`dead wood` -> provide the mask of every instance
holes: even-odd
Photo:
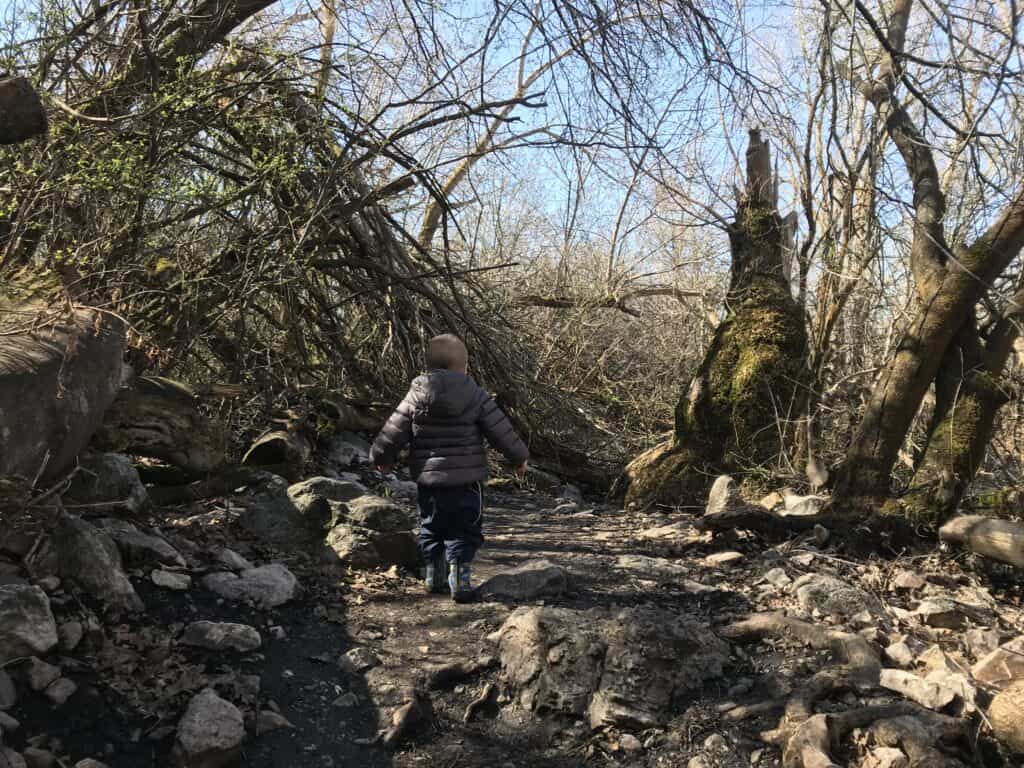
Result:
[[[729,531],[739,528],[763,534],[770,537],[785,537],[797,533],[811,530],[818,524],[828,527],[833,523],[833,518],[825,515],[781,515],[773,511],[754,505],[734,506],[701,517],[696,523],[699,528],[711,531]]]
[[[480,695],[469,704],[466,709],[463,716],[463,722],[466,723],[472,722],[481,713],[487,714],[491,712],[496,712],[498,708],[497,700],[498,692],[497,686],[493,682],[487,683]]]
[[[1024,569],[1024,524],[1016,522],[971,515],[958,517],[948,522],[939,530],[940,540],[964,545],[973,552]]]
[[[410,736],[421,726],[433,720],[433,714],[430,700],[426,694],[418,690],[413,692],[413,694],[409,702],[395,710],[392,716],[392,725],[380,734],[380,743],[387,749],[394,749],[405,739]]]
[[[198,395],[185,385],[168,379],[152,378],[139,378],[128,388],[121,391],[108,411],[101,427],[94,438],[94,445],[103,450],[155,458],[195,474],[207,474],[225,464],[225,434],[223,426],[198,410]]]

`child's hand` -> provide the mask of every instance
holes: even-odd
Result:
[[[527,471],[528,467],[527,461],[523,461],[520,465],[514,468],[515,475],[521,478],[524,477]]]
[[[393,465],[389,464],[377,464],[376,467],[377,471],[383,474],[390,474],[393,469]]]

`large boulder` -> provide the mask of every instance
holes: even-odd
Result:
[[[228,600],[237,601],[250,601],[264,608],[273,608],[292,600],[297,594],[299,587],[297,578],[283,564],[275,563],[243,571],[239,573],[221,572],[209,574],[202,580],[205,587]]]
[[[594,728],[610,725],[625,729],[644,729],[663,725],[671,716],[671,703],[678,697],[701,688],[705,681],[720,676],[729,654],[728,645],[712,633],[706,624],[656,608],[631,608],[619,611],[597,609],[581,612],[566,608],[517,608],[492,638],[498,642],[503,675],[524,707],[535,712],[585,717]]]
[[[57,629],[47,596],[40,587],[9,584],[0,586],[0,665],[15,658],[45,654],[58,644]]]
[[[33,479],[42,467],[43,483],[60,477],[89,442],[120,387],[125,336],[123,323],[110,315],[91,310],[79,309],[55,319],[48,317],[37,323],[34,319],[43,317],[46,307],[38,303],[15,303],[0,297],[0,392],[0,476],[13,474]]]
[[[327,544],[333,554],[341,564],[357,569],[368,569],[396,565],[412,568],[418,564],[418,553],[415,537],[410,530],[380,531],[347,523],[342,523],[335,526],[327,536]]]
[[[104,518],[97,521],[97,525],[114,541],[122,555],[125,565],[131,568],[141,568],[160,565],[187,566],[184,557],[164,539],[154,533],[143,531],[131,523],[115,518]]]
[[[69,515],[62,515],[55,529],[53,539],[61,578],[74,583],[113,610],[140,611],[144,609],[144,605],[123,570],[120,552],[112,539],[106,533],[80,518]]]
[[[183,717],[179,722],[174,750],[174,759],[179,768],[222,768],[239,764],[242,743],[245,735],[243,714],[233,704],[219,697],[212,688],[207,688],[192,698]]]
[[[256,538],[283,548],[299,548],[322,547],[326,535],[346,512],[344,502],[356,499],[365,494],[365,488],[358,484],[321,477],[316,477],[285,488],[278,484],[268,485],[259,492],[243,502],[246,507],[239,519],[240,526]]]
[[[148,494],[131,460],[125,456],[112,453],[88,453],[79,458],[80,467],[66,494],[67,505],[73,509],[77,504],[87,508],[93,513],[104,511],[127,511],[135,515],[149,506]]]

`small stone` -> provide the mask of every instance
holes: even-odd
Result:
[[[225,622],[198,621],[191,624],[187,627],[180,642],[185,645],[195,646],[217,651],[230,650],[245,652],[256,650],[261,646],[262,642],[259,632],[249,625]]]
[[[337,697],[332,703],[333,706],[342,707],[353,707],[359,704],[360,699],[354,692],[347,692]]]
[[[967,622],[969,618],[968,613],[963,605],[952,600],[940,598],[922,601],[914,613],[928,626],[937,628],[954,629],[962,628]]]
[[[910,763],[908,758],[900,749],[888,747],[880,747],[872,750],[861,764],[862,768],[909,768]]]
[[[87,758],[77,762],[73,768],[110,768],[107,764],[91,758]]]
[[[5,732],[9,733],[18,730],[20,727],[20,722],[12,716],[0,709],[0,735]]]
[[[283,729],[294,729],[294,725],[286,718],[280,714],[271,710],[262,710],[259,714],[257,722],[257,732],[261,734]]]
[[[881,605],[877,598],[861,589],[835,577],[822,574],[806,574],[793,583],[792,588],[802,608],[810,613],[817,611],[824,616],[834,615],[849,619],[866,610],[877,617],[883,613]]]
[[[988,711],[988,717],[996,738],[1012,750],[1024,755],[1024,680],[1017,680],[1007,686],[993,698]]]
[[[276,640],[283,640],[287,639],[287,632],[283,626],[275,625],[277,626],[271,626],[269,630],[271,637]]]
[[[706,556],[701,560],[701,564],[707,567],[723,569],[727,569],[737,564],[745,558],[741,553],[734,551],[723,551]]]
[[[57,644],[56,627],[49,600],[43,590],[35,586],[8,584],[0,586],[0,664],[18,657],[45,654]]]
[[[557,506],[552,510],[552,514],[561,515],[570,515],[579,511],[579,506],[574,502],[568,502]]]
[[[264,608],[273,608],[292,600],[297,594],[299,586],[296,578],[283,564],[275,563],[243,571],[238,574],[227,572],[209,574],[202,580],[205,587],[226,599],[236,601],[249,600]]]
[[[944,652],[940,646],[936,644],[931,646],[917,657],[917,662],[923,666],[927,671],[940,671],[952,673],[958,672],[958,665]]]
[[[82,623],[76,620],[72,620],[64,623],[59,626],[57,633],[59,639],[60,647],[67,652],[73,651],[80,643],[84,634],[84,628]]]
[[[619,745],[625,752],[634,753],[642,752],[644,748],[639,739],[631,734],[622,734],[619,739]]]
[[[29,747],[23,751],[22,755],[28,767],[29,768],[54,768],[56,765],[56,756],[51,752],[47,750],[34,747]]]
[[[544,597],[556,597],[565,593],[569,586],[569,578],[565,569],[547,560],[531,560],[511,570],[495,575],[479,586],[479,593],[485,598],[510,600],[520,602],[535,600]]]
[[[30,657],[27,675],[30,687],[33,691],[38,692],[45,689],[61,676],[61,669],[57,666],[46,663],[36,657]]]
[[[241,571],[254,569],[254,565],[244,557],[233,550],[228,548],[223,548],[218,556],[218,562],[233,571]]]
[[[48,593],[54,592],[60,588],[61,582],[59,577],[50,575],[52,576],[46,576],[41,578],[36,582],[38,586]]]
[[[722,734],[714,733],[707,737],[703,744],[703,748],[709,752],[718,753],[724,753],[729,751],[730,747],[728,740]]]
[[[989,628],[973,628],[966,631],[964,640],[968,651],[972,657],[979,661],[986,656],[999,647],[1002,639],[1000,634],[997,630]]]
[[[901,667],[909,667],[915,662],[915,655],[908,644],[902,640],[891,644],[885,648],[884,653],[887,659]]]
[[[154,569],[151,574],[151,580],[157,586],[176,591],[185,591],[189,589],[191,585],[191,578],[189,575],[160,569]]]
[[[17,691],[13,681],[8,673],[0,667],[0,710],[6,710],[12,708],[17,701]]]
[[[690,759],[687,764],[687,768],[712,768],[712,765],[704,755],[699,755]]]
[[[894,589],[909,591],[914,591],[922,589],[927,584],[926,580],[916,573],[906,570],[900,570],[892,580],[892,585]]]
[[[762,580],[779,588],[784,588],[793,582],[783,568],[773,568],[763,575]]]
[[[22,755],[9,748],[0,745],[0,765],[4,768],[27,768],[27,764]]]
[[[830,531],[820,524],[816,524],[812,531],[812,538],[816,545],[820,548],[825,546],[829,540],[830,536]]]
[[[791,556],[790,561],[795,565],[805,568],[810,566],[813,562],[816,555],[810,552],[806,552]]]
[[[245,734],[243,714],[231,703],[219,697],[212,688],[208,688],[193,697],[178,725],[174,754],[177,764],[183,768],[218,768],[237,764]]]
[[[66,678],[59,678],[46,688],[44,692],[47,697],[57,706],[61,706],[78,690],[78,686],[72,681]]]
[[[339,663],[343,670],[350,673],[358,674],[380,665],[380,659],[367,648],[360,646],[350,650],[341,657]]]

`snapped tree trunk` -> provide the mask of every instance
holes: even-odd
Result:
[[[801,411],[807,375],[807,341],[803,315],[791,294],[784,266],[784,223],[777,211],[776,189],[771,167],[769,148],[756,129],[751,131],[748,151],[746,188],[729,235],[733,263],[726,317],[717,329],[699,370],[677,404],[673,438],[639,456],[627,467],[625,475],[627,501],[643,506],[658,504],[674,505],[703,498],[710,480],[722,473],[741,473],[776,462],[781,454],[790,418]]]

